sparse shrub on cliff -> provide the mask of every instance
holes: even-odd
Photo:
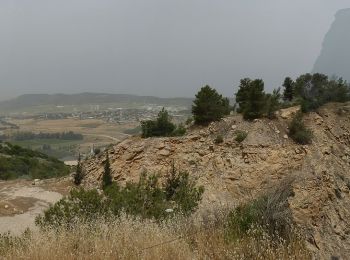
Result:
[[[237,240],[249,235],[250,230],[254,230],[253,236],[258,236],[264,233],[267,233],[271,236],[276,236],[286,240],[291,239],[292,229],[292,224],[291,211],[288,204],[288,198],[294,195],[293,190],[291,185],[294,180],[293,178],[286,178],[277,187],[270,192],[262,195],[254,200],[239,206],[229,213],[227,220],[226,231],[226,236],[228,240]]]
[[[217,144],[223,143],[224,140],[222,135],[217,135],[214,140],[214,143]]]
[[[228,99],[219,94],[216,90],[207,85],[201,88],[201,89],[197,94],[192,106],[192,112],[195,124],[202,125],[206,125],[213,121],[217,121],[224,117],[225,115],[229,115],[231,110]]]
[[[93,219],[99,217],[105,218],[112,217],[119,217],[123,212],[129,216],[138,217],[142,219],[153,219],[160,220],[178,214],[188,215],[194,211],[201,200],[204,189],[201,187],[196,187],[196,182],[190,179],[189,174],[185,172],[178,171],[173,167],[170,174],[166,177],[164,185],[160,184],[158,175],[149,175],[142,173],[138,182],[131,183],[127,183],[125,187],[118,186],[115,182],[104,187],[104,193],[100,194],[97,190],[87,190],[81,189],[72,191],[68,197],[62,199],[45,211],[43,215],[37,217],[36,222],[39,226],[44,227],[50,226],[55,227],[64,226],[70,228],[74,227],[77,222],[89,222]],[[172,210],[173,215],[166,211],[168,209]]]
[[[238,131],[235,132],[236,135],[235,140],[240,143],[244,141],[248,135],[248,133],[247,132],[238,130]]]
[[[186,215],[188,215],[194,211],[198,206],[198,205],[201,200],[204,189],[202,186],[196,188],[196,182],[190,178],[189,173],[184,171],[178,171],[173,164],[171,170],[167,176],[165,181],[164,188],[166,196],[166,200],[175,202],[175,212],[181,212]]]
[[[292,139],[294,141],[299,144],[309,144],[312,142],[312,138],[313,134],[312,134],[311,130],[307,129],[303,121],[302,117],[302,113],[297,113],[294,117],[289,125],[289,135]]]
[[[186,129],[182,123],[178,125],[177,128],[173,131],[172,136],[182,136],[186,134]]]
[[[191,125],[193,121],[193,117],[188,117],[185,122],[186,125]]]

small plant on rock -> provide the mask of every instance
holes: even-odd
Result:
[[[214,139],[214,143],[216,144],[220,144],[224,142],[223,136],[221,135],[220,135],[216,136],[216,138]]]
[[[236,135],[235,140],[240,143],[244,141],[248,135],[248,133],[244,131],[236,131]]]
[[[289,125],[289,135],[295,143],[306,145],[304,144],[309,144],[312,142],[312,138],[313,134],[312,134],[311,130],[307,129],[302,119],[302,113],[297,113]]]

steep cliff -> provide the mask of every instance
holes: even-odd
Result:
[[[321,52],[313,68],[313,72],[317,72],[326,74],[330,76],[336,75],[337,76],[342,77],[348,81],[350,81],[350,26],[349,28],[350,20],[350,9],[344,9],[337,12],[334,23],[332,25],[329,31],[326,35],[324,40]]]
[[[247,201],[276,186],[286,179],[290,179],[294,195],[288,199],[288,203],[295,223],[303,229],[307,237],[307,244],[317,257],[328,258],[333,255],[345,257],[350,254],[350,171],[350,103],[347,104],[329,104],[316,111],[305,116],[306,125],[312,129],[314,136],[312,145],[303,146],[295,144],[287,135],[291,114],[298,108],[292,108],[282,111],[276,120],[263,119],[252,122],[244,121],[241,116],[230,116],[217,123],[213,123],[207,127],[191,129],[186,136],[174,138],[156,138],[142,139],[138,137],[130,138],[111,148],[109,154],[115,180],[121,183],[138,179],[141,172],[167,174],[173,161],[179,169],[188,171],[206,189],[201,207],[204,208],[215,205],[233,206],[243,201]],[[85,181],[86,186],[95,187],[100,185],[105,154],[86,160],[84,167],[87,174]],[[247,138],[241,143],[235,140],[238,131],[248,132]],[[216,145],[215,140],[220,134],[223,138],[224,142]]]

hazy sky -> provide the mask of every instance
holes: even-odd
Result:
[[[330,27],[337,10],[350,7],[349,0],[93,0],[0,0],[0,100],[24,93],[75,93],[85,91],[123,93],[164,96],[192,96],[203,84],[210,84],[224,94],[232,96],[240,79],[244,77],[264,78],[267,90],[278,87],[285,76],[294,76],[311,70],[320,50],[324,36]]]

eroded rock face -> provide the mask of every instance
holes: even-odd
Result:
[[[276,120],[261,119],[253,122],[246,122],[239,116],[231,116],[206,128],[192,129],[185,137],[171,138],[155,138],[143,139],[135,137],[128,139],[110,149],[110,157],[114,178],[122,184],[128,181],[136,181],[142,171],[164,175],[169,171],[173,161],[178,169],[187,171],[206,188],[201,208],[217,204],[233,206],[243,201],[249,200],[279,184],[285,178],[293,177],[294,181],[292,185],[294,196],[289,198],[289,203],[295,223],[305,230],[309,247],[318,258],[328,258],[332,255],[345,257],[350,254],[350,193],[350,115],[336,112],[350,104],[330,104],[320,109],[318,113],[311,113],[305,116],[305,122],[315,135],[313,145],[303,146],[295,144],[288,136],[288,124],[291,119],[289,115],[285,118],[280,115]],[[87,174],[85,185],[95,187],[99,185],[103,169],[103,158],[92,158],[84,163]],[[235,140],[237,130],[247,132],[248,136],[241,144]],[[223,136],[224,142],[216,145],[214,140],[219,135]],[[288,110],[296,112],[299,108],[292,108]]]

